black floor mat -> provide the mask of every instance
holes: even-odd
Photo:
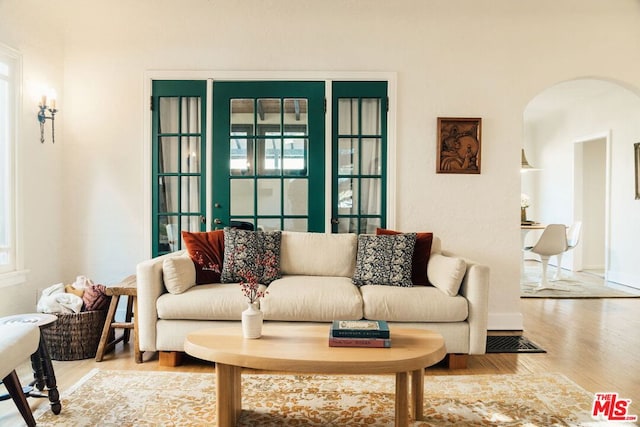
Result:
[[[486,353],[545,353],[547,352],[537,345],[526,338],[522,336],[487,336],[487,342]]]

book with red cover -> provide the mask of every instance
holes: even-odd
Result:
[[[357,347],[380,348],[391,348],[391,339],[387,338],[364,338],[336,337],[330,334],[329,339],[329,347]]]

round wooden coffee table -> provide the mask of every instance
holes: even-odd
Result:
[[[408,426],[410,416],[419,421],[423,416],[424,368],[432,365],[445,358],[446,350],[442,336],[432,331],[397,328],[391,328],[391,348],[371,348],[329,347],[328,342],[330,325],[264,325],[262,337],[258,339],[245,339],[242,335],[241,324],[236,326],[199,330],[187,335],[184,346],[186,353],[198,358],[216,363],[216,378],[217,422],[219,427],[235,426],[241,412],[241,372],[242,368],[298,373],[339,374],[396,374],[395,399],[395,426]],[[411,372],[411,388],[407,381]]]

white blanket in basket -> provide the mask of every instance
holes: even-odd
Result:
[[[43,313],[64,313],[62,314],[78,313],[82,311],[83,300],[79,296],[69,293],[65,293],[63,282],[44,289],[37,305],[37,311]]]

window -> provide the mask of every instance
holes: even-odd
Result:
[[[15,272],[17,268],[16,236],[17,232],[15,214],[16,210],[15,171],[16,120],[18,73],[18,54],[0,45],[0,274]]]

